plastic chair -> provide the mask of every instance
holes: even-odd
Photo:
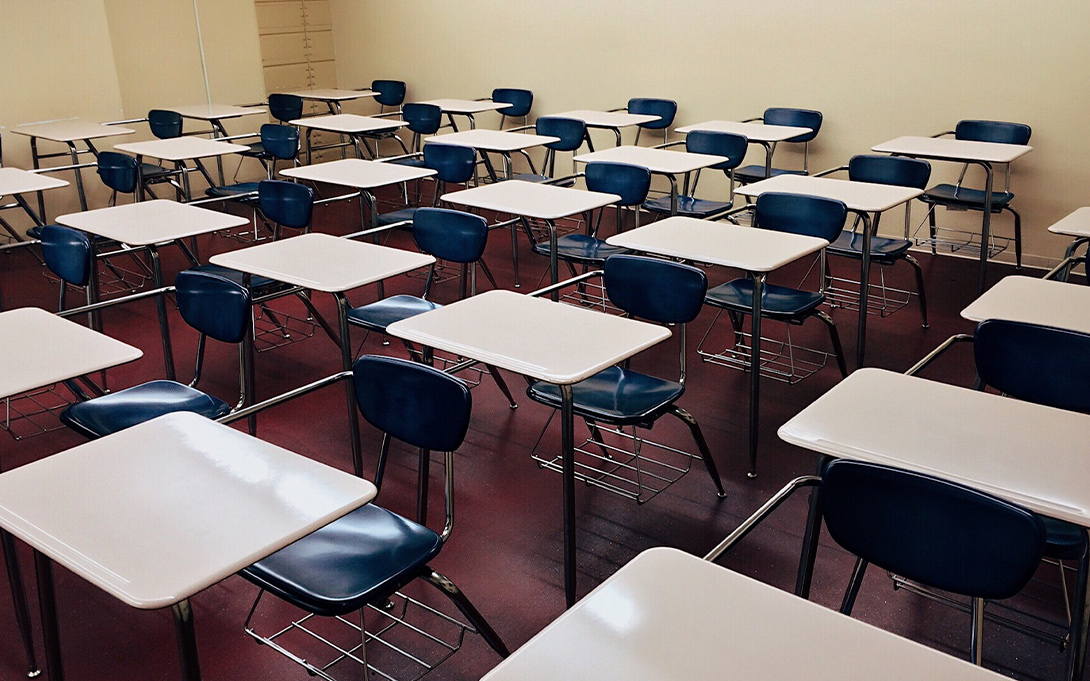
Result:
[[[544,145],[546,150],[542,163],[542,174],[530,173],[515,174],[514,179],[526,181],[539,182],[549,181],[555,178],[555,166],[556,152],[574,152],[581,147],[586,138],[587,132],[585,122],[581,120],[549,116],[539,117],[533,126],[537,135],[559,137],[559,141]],[[573,179],[569,182],[563,182],[558,186],[571,186],[575,183]]]
[[[109,205],[115,205],[118,193],[136,195],[138,174],[136,158],[119,152],[103,151],[98,154],[96,162],[98,175],[106,186],[111,190]],[[168,182],[180,193],[182,188],[173,179],[177,172],[159,165],[146,163],[142,163],[143,185],[140,190],[153,198],[158,198],[151,189],[151,185]]]
[[[493,90],[491,98],[493,102],[511,104],[507,108],[499,110],[501,117],[499,129],[503,129],[506,117],[523,118],[523,126],[527,123],[533,100],[533,92],[529,90],[508,88],[498,88]]]
[[[402,118],[407,124],[407,129],[413,133],[408,148],[399,136],[395,135],[406,154],[415,153],[420,151],[423,136],[433,135],[440,129],[442,121],[442,111],[440,107],[431,104],[415,103],[404,104],[401,112]],[[392,162],[401,164],[422,167],[423,163],[420,159],[414,158],[398,159]]]
[[[86,288],[87,304],[95,303],[94,292],[90,282],[95,270],[95,263],[91,237],[87,234],[71,228],[59,225],[45,225],[40,228],[38,237],[41,243],[42,257],[48,269],[60,278],[60,288],[58,310],[63,311],[66,307],[66,297],[68,285]]]
[[[176,138],[182,136],[183,124],[183,120],[182,115],[174,111],[154,109],[148,112],[147,121],[151,131],[154,136],[159,139],[167,139]]]
[[[930,177],[931,165],[923,160],[875,155],[856,155],[851,158],[847,167],[849,181],[873,183],[924,189]],[[899,261],[905,261],[914,269],[917,293],[923,328],[928,326],[926,299],[922,270],[919,263],[908,251],[915,242],[909,238],[910,214],[906,207],[905,237],[901,239],[882,237],[872,232],[870,244],[870,258],[872,263],[885,266],[895,265]],[[856,230],[861,221],[857,220],[853,229],[843,231],[837,239],[826,249],[829,254],[861,260],[862,256],[862,237]]]
[[[259,160],[266,171],[268,180],[274,180],[277,160],[291,161],[293,165],[298,165],[299,133],[297,128],[287,125],[263,124],[260,129],[260,143],[250,146],[250,151],[240,154]],[[256,201],[255,197],[238,197],[242,194],[251,194],[258,190],[259,182],[244,182],[230,185],[210,187],[205,192],[207,196],[222,198],[237,198],[244,202]]]
[[[400,109],[404,102],[407,90],[406,83],[402,81],[377,79],[372,81],[371,85],[371,89],[376,92],[375,99],[380,105],[380,113],[384,112],[387,106],[394,107]]]
[[[433,205],[438,205],[439,198],[446,190],[447,184],[467,184],[473,179],[476,165],[476,151],[470,147],[433,143],[424,144],[421,160],[421,167],[435,170],[436,189],[434,194]],[[382,226],[404,221],[412,221],[416,212],[420,208],[410,206],[393,212],[377,215],[376,226]],[[411,105],[405,106],[407,112]]]
[[[627,110],[630,114],[652,115],[659,116],[659,120],[639,124],[634,144],[638,144],[643,129],[654,130],[662,130],[664,143],[668,142],[669,128],[673,123],[677,110],[677,102],[672,100],[651,98],[633,98],[628,101]]]
[[[468,428],[472,402],[469,390],[461,380],[426,365],[388,357],[363,356],[352,367],[357,406],[364,418],[384,434],[374,483],[381,488],[392,439],[400,440],[415,448],[445,452],[446,521],[441,534],[372,503],[355,510],[240,572],[241,576],[262,589],[244,626],[249,635],[306,668],[308,673],[329,679],[329,672],[290,652],[274,639],[280,634],[261,635],[250,624],[265,591],[309,613],[306,617],[281,630],[300,628],[309,616],[340,617],[399,597],[398,590],[420,577],[450,599],[470,624],[462,629],[475,630],[501,658],[510,654],[501,639],[455,584],[429,566],[453,531],[454,513],[453,453],[462,443]],[[353,635],[358,644],[347,652],[351,659],[368,666],[367,641],[381,641],[382,631],[362,633],[362,611]],[[389,610],[384,611],[386,618],[395,614]]]
[[[257,192],[257,214],[274,239],[279,239],[283,228],[298,230],[303,233],[310,232],[314,201],[314,191],[311,187],[299,183],[276,180],[263,180],[254,184]],[[269,294],[289,287],[283,283],[253,275],[250,287],[251,292],[257,300],[263,299]],[[236,270],[211,264],[206,264],[192,268],[198,271],[209,272],[241,284],[244,280],[244,274]]]
[[[614,366],[572,386],[574,413],[586,421],[593,441],[602,447],[604,457],[600,460],[607,465],[639,456],[646,442],[634,432],[636,428],[651,429],[660,416],[669,415],[676,417],[688,426],[720,499],[726,496],[714,461],[696,419],[676,403],[684,395],[686,374],[686,342],[685,325],[695,319],[701,310],[707,287],[707,278],[703,271],[695,267],[663,260],[631,255],[614,255],[605,260],[603,280],[606,293],[612,303],[630,316],[665,325],[677,325],[680,351],[679,355],[680,377],[676,380],[665,379],[635,371],[624,366]],[[620,428],[632,427],[634,453],[615,457],[607,456],[598,423]],[[555,385],[534,380],[526,390],[531,399],[559,410],[563,404],[560,389]],[[609,490],[613,484],[594,477],[595,467],[580,477]],[[634,497],[640,504],[651,497],[644,496],[644,483],[640,482]],[[646,460],[637,458],[639,466]]]
[[[762,117],[746,121],[762,121],[767,125],[776,125],[811,128],[811,132],[802,134],[784,141],[788,143],[803,143],[803,170],[772,168],[771,175],[775,176],[783,174],[809,174],[808,165],[808,143],[817,137],[823,120],[822,112],[813,110],[774,107],[766,109]],[[765,165],[748,165],[736,170],[735,175],[739,182],[747,184],[766,179]],[[777,143],[772,143],[770,153],[774,152]]]
[[[842,202],[825,198],[805,195],[767,192],[757,198],[754,214],[754,227],[817,237],[833,242],[841,233],[847,214],[847,207]],[[766,283],[762,292],[762,317],[797,325],[815,316],[827,326],[839,368],[843,376],[848,376],[843,351],[834,320],[820,308],[824,301],[824,252],[821,256],[822,290],[814,292]],[[737,340],[742,332],[743,317],[753,311],[753,282],[747,278],[738,278],[709,290],[705,300],[707,304],[728,311]],[[698,352],[705,356],[710,356],[701,348],[715,326],[718,316],[705,335]]]
[[[928,215],[932,247],[932,252],[936,253],[935,242],[937,231],[935,208],[941,206],[952,209],[984,211],[985,190],[962,187],[968,167],[966,163],[956,184],[939,184],[926,191],[919,199],[931,207]],[[1031,126],[1018,123],[978,120],[961,120],[953,132],[955,139],[1006,144],[1027,145],[1031,136]],[[1015,195],[1010,191],[1010,165],[1006,163],[1004,189],[992,193],[990,210],[995,215],[1005,210],[1011,213],[1014,219],[1014,237],[1017,268],[1021,268],[1022,243],[1021,238],[1021,216],[1010,204]]]
[[[300,119],[303,115],[303,107],[304,103],[301,97],[290,94],[274,93],[269,95],[268,100],[268,105],[270,113],[272,117],[284,124],[289,124],[291,121]]]
[[[72,405],[61,413],[60,418],[65,425],[88,438],[102,437],[165,414],[183,411],[194,412],[210,418],[218,418],[250,402],[253,395],[251,297],[242,286],[218,276],[188,270],[178,273],[175,284],[178,308],[183,320],[200,333],[197,346],[197,357],[193,380],[188,385],[168,380],[156,380]],[[201,377],[206,340],[208,336],[221,342],[238,344],[240,357],[240,396],[235,406],[195,389]],[[255,432],[256,424],[251,422],[250,434]]]
[[[708,219],[733,208],[735,179],[734,174],[735,170],[741,163],[747,151],[748,139],[744,136],[725,132],[695,131],[688,134],[684,142],[686,152],[728,157],[728,161],[710,167],[711,170],[721,170],[730,180],[730,193],[729,200],[725,202],[696,198],[695,194],[700,175],[698,169],[691,185],[687,187],[685,192],[677,197],[677,215]],[[644,201],[643,208],[651,212],[669,215],[671,211],[671,200],[669,196]]]

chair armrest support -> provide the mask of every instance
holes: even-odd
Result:
[[[531,129],[536,131],[536,124],[530,124],[528,125],[520,126],[512,128],[505,129],[506,132],[520,132],[526,130],[531,130]]]
[[[704,560],[713,562],[719,558],[723,553],[731,548],[741,540],[797,490],[807,486],[815,486],[821,482],[821,477],[816,475],[807,475],[798,477],[791,481],[775,494],[708,553],[704,556]]]
[[[833,174],[839,172],[845,172],[849,169],[847,165],[842,165],[842,166],[831,168],[814,174],[813,177],[822,177]]]
[[[542,183],[540,184],[550,185],[554,185],[565,182],[577,180],[579,178],[585,176],[585,172],[577,172],[577,173],[563,177],[559,178],[555,178]]]
[[[103,125],[124,125],[148,122],[148,117],[143,117],[141,118],[135,118],[104,122]]]
[[[905,375],[914,376],[928,366],[951,347],[960,342],[973,342],[974,338],[969,334],[956,334],[947,339],[914,365],[904,372]]]
[[[423,158],[423,152],[414,152],[414,153],[403,155],[398,156],[386,157],[379,159],[375,162],[384,163],[399,160],[409,159],[414,158]]]
[[[935,138],[946,136],[949,135],[954,135],[955,131],[951,130],[950,131],[946,131],[935,134],[930,137]]]
[[[404,220],[389,224],[363,230],[343,235],[339,238],[351,239],[369,236],[397,228],[412,225],[412,220]]]
[[[87,313],[122,304],[162,295],[175,291],[175,286],[166,286],[160,288],[139,292],[111,300],[98,302],[92,304],[66,310],[56,313],[57,316],[65,318]]]
[[[350,379],[353,375],[353,371],[342,371],[311,383],[267,399],[245,408],[234,411],[216,420],[223,424],[229,424],[256,414],[266,409],[286,402],[309,393],[344,380]]]
[[[604,270],[593,270],[532,292],[528,295],[532,297],[542,297],[552,293],[590,279],[600,277],[604,275]]]
[[[621,111],[627,112],[629,108],[625,107],[618,107],[620,108],[609,109],[605,111],[610,112],[623,112]]]
[[[680,141],[669,142],[654,146],[651,148],[659,149],[663,149],[675,146],[684,145],[686,141],[682,140],[678,140]]]
[[[746,123],[751,122],[756,122],[758,121],[763,122],[763,116],[759,116],[761,117],[756,117],[745,119],[742,122]]]

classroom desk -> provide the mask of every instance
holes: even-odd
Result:
[[[323,89],[297,90],[285,93],[299,97],[304,100],[319,101],[326,105],[330,114],[342,114],[342,102],[374,97],[377,93],[369,89],[361,90],[353,90],[330,88]]]
[[[778,192],[813,195],[838,200],[844,203],[850,211],[859,216],[862,222],[861,271],[861,282],[869,282],[871,233],[877,230],[881,213],[912,200],[922,194],[922,190],[914,188],[820,177],[793,175],[781,175],[737,188],[736,193],[755,199],[764,192]],[[865,352],[867,309],[869,294],[869,285],[860,285],[860,310],[857,329],[857,367],[863,366]]]
[[[576,525],[573,423],[573,395],[571,386],[668,338],[671,332],[664,327],[504,290],[491,290],[390,325],[386,333],[421,345],[478,361],[559,386],[563,404],[561,411],[561,446],[563,462],[564,576],[566,602],[569,607],[576,602]]]
[[[38,227],[45,224],[44,205],[40,202],[41,213],[36,213],[22,194],[45,191],[70,185],[67,181],[11,167],[0,167],[0,197],[11,196]],[[26,240],[7,221],[0,217],[0,224],[17,242]],[[15,206],[0,206],[0,210],[6,208]]]
[[[351,307],[345,292],[432,264],[436,259],[430,255],[317,233],[309,233],[213,256],[209,259],[212,264],[280,281],[309,290],[316,290],[332,294],[337,301],[338,315],[338,334],[333,334],[327,324],[321,324],[341,350],[342,368],[349,372],[352,367],[352,354],[347,315]],[[357,476],[363,475],[357,413],[352,382],[345,382],[346,388],[354,469]]]
[[[744,679],[750,681],[881,679],[888,681],[999,681],[1006,677],[883,630],[680,551],[662,547],[645,550],[483,677],[482,681],[601,681],[606,678],[636,681]]]
[[[548,228],[550,244],[550,271],[552,284],[558,283],[558,266],[556,220],[582,213],[586,214],[585,220],[590,224],[590,211],[607,206],[621,199],[616,195],[575,189],[518,180],[510,180],[446,194],[441,197],[443,201],[456,205],[514,215],[543,221]],[[517,252],[517,228],[512,224],[512,245],[515,256],[514,267],[515,288],[519,287]],[[553,299],[557,299],[555,292]]]
[[[170,107],[166,107],[165,110],[176,112],[184,118],[205,121],[211,125],[213,138],[227,137],[228,134],[223,124],[224,120],[266,113],[266,109],[260,106],[244,107],[229,105],[207,104]],[[220,185],[225,184],[221,157],[216,158]]]
[[[363,116],[352,114],[336,114],[332,115],[303,118],[290,121],[291,124],[305,129],[306,164],[310,166],[312,153],[311,136],[314,130],[329,132],[350,136],[358,154],[362,158],[365,149],[368,157],[372,159],[376,156],[363,137],[369,134],[395,132],[400,128],[407,125],[406,121]]]
[[[173,162],[182,179],[184,196],[187,201],[192,199],[187,161],[193,161],[211,187],[216,184],[201,163],[201,158],[220,158],[225,155],[247,151],[250,147],[241,145],[198,137],[183,136],[178,138],[160,139],[115,145],[115,150],[135,154],[137,163],[137,187],[133,200],[138,202],[142,200],[143,167],[142,162],[144,156]]]
[[[594,128],[610,130],[614,132],[616,140],[616,146],[622,146],[621,129],[660,120],[659,116],[647,114],[633,114],[622,111],[575,110],[550,115],[554,117],[569,118],[583,121],[587,128]],[[588,133],[586,140],[590,151],[595,151]]]
[[[0,355],[0,400],[130,362],[143,357],[141,350],[74,322],[38,308],[29,307],[0,312],[0,345],[9,351]],[[33,646],[30,621],[23,580],[12,537],[6,530],[0,529],[0,539],[15,607],[15,615],[29,662],[29,676],[36,676],[38,672]]]
[[[872,147],[872,151],[899,156],[956,162],[979,165],[985,172],[984,206],[990,206],[992,201],[994,175],[992,165],[996,163],[1008,164],[1033,150],[1031,146],[983,142],[936,137],[903,136]],[[982,219],[980,265],[978,280],[978,292],[983,293],[985,289],[988,254],[987,244],[990,234],[991,210],[984,210]]]
[[[777,433],[785,442],[829,456],[889,465],[953,481],[1019,504],[1034,512],[1090,528],[1090,488],[1084,483],[1090,472],[1090,461],[1083,455],[1090,416],[884,370],[868,368],[853,373],[782,426]],[[801,595],[808,591],[820,515],[810,511],[798,588]],[[1087,610],[1083,609],[1084,632],[1074,637],[1076,649],[1069,659],[1069,669],[1081,673],[1085,652],[1085,629]]]
[[[677,215],[678,192],[677,175],[686,175],[697,170],[728,161],[727,157],[662,149],[633,146],[619,146],[612,148],[573,156],[573,162],[589,163],[598,161],[630,164],[647,168],[651,173],[665,176],[670,182],[671,215]]]
[[[195,681],[201,678],[190,597],[373,499],[377,489],[366,481],[191,413],[185,412],[163,416],[0,474],[0,525],[33,547],[46,648],[48,680],[64,681],[52,577],[53,560],[127,604],[138,609],[172,608],[184,679]]]
[[[526,149],[561,141],[557,137],[501,131],[470,129],[472,130],[434,136],[425,139],[424,143],[436,143],[470,147],[476,149],[484,162],[491,178],[494,182],[499,179],[486,153],[497,153],[503,158],[503,179],[512,179],[512,169],[511,153],[521,152],[525,155]],[[535,173],[532,162],[527,154],[526,159],[530,163],[531,171]]]
[[[98,152],[93,143],[97,139],[134,134],[136,130],[116,125],[107,125],[74,118],[19,125],[13,128],[11,132],[30,137],[33,169],[40,169],[40,160],[67,156],[74,170],[81,210],[87,210],[88,206],[80,167],[79,154],[90,153],[97,157]],[[67,154],[63,152],[40,154],[38,148],[38,139],[42,139],[66,145],[68,149]],[[39,195],[39,213],[44,215],[44,203]],[[83,148],[78,147],[77,142],[83,142]]]
[[[789,263],[825,248],[829,243],[819,238],[740,226],[725,222],[715,222],[680,216],[675,216],[609,237],[606,243],[638,251],[744,270],[753,282],[751,321],[749,433],[749,477],[755,477],[758,445],[760,377],[760,363],[762,293],[767,274]]]
[[[1003,278],[962,311],[961,316],[966,319],[978,323],[988,319],[999,319],[1036,324],[1090,333],[1090,287],[1077,284],[1012,275]]]
[[[375,227],[378,214],[374,189],[433,176],[437,173],[432,169],[358,159],[342,159],[329,162],[281,170],[278,174],[292,179],[323,183],[359,189],[364,199],[361,203],[361,227]],[[365,203],[370,217],[364,214]]]
[[[1070,270],[1074,265],[1073,256],[1077,247],[1090,241],[1090,207],[1080,207],[1047,229],[1051,233],[1069,236],[1073,238],[1065,253],[1065,268],[1060,272],[1062,280],[1066,280]],[[1090,279],[1090,270],[1086,276]]]
[[[159,244],[178,242],[186,238],[241,226],[249,223],[247,218],[167,200],[155,200],[126,204],[59,216],[57,223],[127,245],[146,249],[151,256],[154,288],[163,287],[161,264],[158,251]],[[167,378],[173,380],[175,372],[164,296],[156,297]],[[193,264],[197,264],[195,255],[182,247]]]
[[[745,136],[751,144],[759,144],[765,149],[765,178],[771,177],[772,167],[772,158],[778,143],[813,131],[809,128],[803,127],[770,125],[754,122],[737,122],[715,120],[676,128],[675,132],[685,134],[696,131],[727,132]]]
[[[497,111],[508,108],[510,104],[506,102],[494,102],[490,99],[478,100],[448,99],[427,100],[421,103],[437,106],[441,109],[442,114],[446,114],[450,126],[454,131],[458,132],[453,116],[458,115],[464,116],[468,119],[471,129],[475,129],[475,114],[490,111]]]

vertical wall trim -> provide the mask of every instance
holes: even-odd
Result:
[[[194,18],[195,20],[198,45],[206,94],[206,99],[209,106],[211,106],[212,102],[208,72],[202,34],[198,11],[197,0],[192,0]]]

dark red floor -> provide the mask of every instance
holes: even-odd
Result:
[[[434,565],[466,591],[513,650],[562,612],[560,477],[538,469],[529,452],[550,412],[523,396],[521,378],[507,375],[520,406],[513,412],[489,380],[474,390],[474,416],[466,443],[456,456],[457,520],[454,535]],[[583,595],[642,550],[662,544],[702,555],[789,479],[813,471],[817,456],[778,441],[776,428],[840,380],[833,365],[793,387],[767,380],[763,385],[759,478],[745,478],[748,376],[736,371],[699,362],[694,349],[714,315],[707,309],[690,328],[688,391],[681,402],[701,422],[730,496],[720,502],[700,465],[673,487],[642,507],[593,488],[578,487],[579,593]],[[65,667],[70,679],[124,681],[179,678],[170,613],[134,611],[63,569],[56,570]],[[868,365],[902,371],[952,333],[972,330],[957,312],[975,297],[976,261],[922,256],[931,303],[931,329],[922,329],[914,306],[870,323]],[[304,672],[272,651],[252,643],[241,628],[257,590],[239,578],[231,578],[193,598],[202,667],[206,679],[302,679]],[[968,616],[891,588],[890,581],[876,569],[866,579],[855,616],[959,656],[968,648]],[[260,418],[260,437],[341,468],[350,469],[343,391],[333,389],[272,410]],[[801,498],[788,503],[720,563],[785,589],[792,588],[806,506]],[[337,348],[320,333],[304,342],[257,355],[257,397],[268,397],[339,370]],[[163,375],[153,303],[143,302],[105,314],[105,332],[143,348],[142,360],[110,372],[110,387],[118,388]],[[986,632],[988,666],[1022,678],[1060,679],[1065,657],[1053,647],[991,625]],[[5,307],[32,305],[55,308],[56,285],[43,278],[41,266],[26,252],[0,256]],[[820,549],[812,599],[828,607],[838,604],[852,560],[825,541]],[[81,443],[79,437],[63,429],[17,442],[0,433],[5,469]],[[415,455],[403,450],[392,462],[380,499],[383,505],[410,516],[414,513]],[[469,636],[462,651],[433,674],[434,678],[476,679],[499,661],[477,637]],[[0,593],[0,679],[21,678],[24,660],[5,586]],[[201,388],[227,399],[235,399],[236,352],[230,347],[211,347]],[[1020,601],[1053,617],[1062,617],[1054,568],[1042,569],[1041,583]],[[316,230],[341,234],[357,228],[355,204],[320,207],[315,219]],[[933,378],[967,385],[972,379],[970,354],[961,347],[928,372]],[[505,232],[493,235],[486,258],[504,286],[511,286],[510,241]],[[180,378],[190,376],[196,336],[174,316],[172,326]],[[668,341],[637,359],[635,366],[668,375],[676,371],[676,344]],[[545,259],[532,254],[522,238],[523,291],[532,290],[544,270]],[[849,359],[854,357],[856,313],[834,310]],[[794,331],[796,341],[826,349],[828,338],[819,322]],[[688,449],[692,444],[683,428],[664,421],[653,431],[666,441]],[[433,466],[432,526],[441,523],[441,465]],[[364,424],[365,465],[372,472],[378,447],[377,435]],[[405,356],[399,344],[383,346],[374,335],[363,342],[363,351]],[[422,280],[400,277],[387,284],[387,292],[420,292]],[[239,245],[218,236],[201,241],[202,256]],[[316,304],[333,320],[336,314],[330,297],[315,293]],[[436,288],[436,300],[452,300],[458,291],[452,282]],[[168,277],[183,264],[177,252],[165,249]],[[349,296],[357,304],[373,299],[376,291],[372,287]],[[898,267],[890,277],[911,287],[910,270]],[[778,281],[798,282],[801,268],[777,274]],[[272,606],[267,622],[282,622],[288,611]],[[709,273],[714,285],[733,275],[716,268]],[[409,236],[397,233],[390,242],[409,248]],[[30,552],[23,546],[19,557],[30,572]],[[1007,271],[995,265],[990,270],[993,281]],[[363,678],[356,670],[343,670],[343,678]],[[837,262],[839,272],[852,270],[854,263]]]

